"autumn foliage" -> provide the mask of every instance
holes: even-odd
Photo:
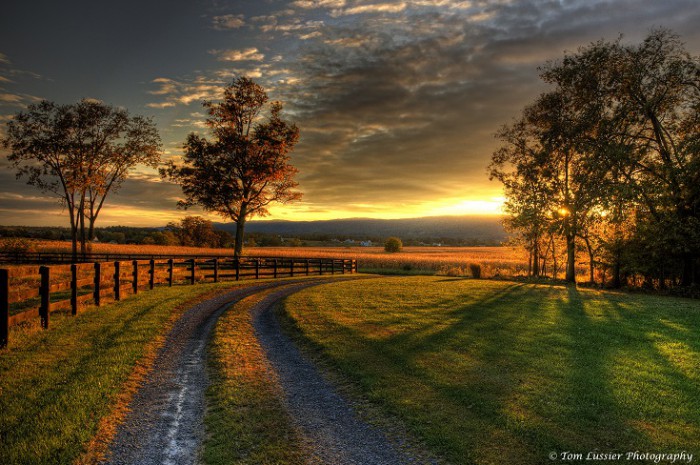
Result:
[[[541,78],[552,87],[524,109],[520,118],[497,133],[502,145],[494,154],[490,168],[491,176],[504,184],[506,195],[507,225],[529,252],[529,274],[536,276],[548,273],[555,276],[562,267],[567,281],[576,280],[576,264],[582,254],[589,265],[589,279],[618,286],[642,280],[647,287],[688,287],[700,281],[700,58],[689,55],[678,37],[668,30],[655,30],[640,44],[626,45],[619,39],[613,42],[596,42],[543,67]]]

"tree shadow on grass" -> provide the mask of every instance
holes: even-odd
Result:
[[[672,413],[653,397],[675,395],[676,412],[683,410],[680,421],[687,426],[684,437],[699,432],[697,406],[700,390],[687,371],[679,370],[659,348],[658,339],[685,343],[697,357],[699,339],[689,330],[699,318],[683,318],[681,313],[663,316],[668,324],[659,324],[660,316],[648,308],[640,314],[629,307],[630,297],[578,291],[575,287],[536,286],[517,284],[466,297],[464,304],[442,307],[451,300],[432,302],[437,312],[427,323],[376,339],[367,339],[364,332],[339,325],[336,329],[346,340],[359,342],[340,363],[348,371],[357,373],[371,397],[405,419],[426,441],[458,463],[548,463],[550,451],[621,451],[684,445],[673,439]],[[397,325],[413,316],[392,315],[385,323]],[[428,302],[419,306],[425,311],[432,304]]]

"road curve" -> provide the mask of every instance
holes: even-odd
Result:
[[[229,306],[251,295],[267,289],[289,285],[297,282],[318,283],[329,281],[321,278],[270,282],[237,289],[197,304],[185,312],[168,334],[149,374],[129,405],[129,412],[125,420],[118,428],[103,465],[193,465],[198,463],[198,456],[204,433],[203,417],[205,406],[205,393],[208,382],[206,370],[206,347],[217,319]]]
[[[289,413],[311,454],[306,465],[373,465],[436,464],[443,463],[429,455],[396,445],[408,443],[392,430],[392,441],[379,429],[361,420],[350,405],[320,373],[314,364],[300,352],[291,339],[282,332],[275,314],[275,305],[285,297],[306,287],[358,277],[319,278],[279,281],[243,287],[197,304],[183,314],[168,334],[149,374],[129,405],[129,412],[110,445],[104,465],[194,465],[199,463],[199,455],[204,436],[205,393],[208,383],[206,368],[206,348],[217,320],[225,310],[244,298],[268,289],[279,288],[258,302],[251,310],[256,335],[278,377]]]
[[[276,304],[286,297],[315,283],[301,283],[283,288],[270,294],[251,309],[256,335],[278,377],[285,395],[286,405],[293,421],[301,433],[307,449],[311,451],[308,465],[374,465],[439,464],[443,462],[429,454],[405,447],[398,447],[398,443],[405,445],[409,442],[401,432],[393,431],[391,442],[382,430],[370,425],[359,418],[353,408],[321,374],[313,363],[299,351],[294,342],[282,332],[275,311]]]

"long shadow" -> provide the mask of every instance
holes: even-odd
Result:
[[[393,392],[391,384],[406,383],[403,387],[424,395],[424,404],[407,407],[389,396],[377,398],[396,413],[407,416],[414,428],[437,448],[451,444],[461,444],[450,452],[464,463],[499,461],[506,463],[548,463],[550,451],[632,450],[659,445],[658,439],[634,421],[635,415],[630,409],[631,400],[620,399],[627,388],[617,385],[616,358],[626,351],[632,352],[662,368],[661,375],[688,404],[686,421],[697,430],[697,416],[689,412],[700,400],[700,387],[692,382],[661,353],[647,333],[652,332],[668,340],[685,342],[698,354],[698,338],[691,337],[693,325],[700,318],[664,313],[667,325],[660,324],[656,314],[636,315],[628,306],[633,300],[627,296],[581,293],[574,287],[536,286],[519,284],[495,289],[477,296],[465,296],[466,303],[455,305],[453,299],[435,301],[416,307],[427,311],[432,305],[443,319],[433,318],[417,327],[401,330],[380,339],[368,339],[362,331],[335,323],[333,331],[344,337],[363,341],[354,359],[336,361],[350,372],[357,371],[365,381],[364,389],[370,393]],[[437,398],[447,409],[439,412],[431,411],[431,398]],[[382,322],[398,325],[407,318],[399,315]],[[642,395],[649,395],[649,387],[640,387]],[[430,362],[441,363],[440,367],[431,367]],[[378,371],[367,374],[375,365]]]
[[[650,434],[662,438],[665,442],[682,447],[693,447],[700,453],[700,373],[700,339],[697,335],[697,330],[700,325],[700,314],[687,307],[688,301],[667,299],[668,305],[675,303],[687,308],[672,312],[666,311],[661,314],[654,312],[636,312],[629,305],[623,306],[619,301],[613,300],[609,303],[621,316],[614,329],[622,337],[609,343],[614,348],[634,353],[637,363],[645,368],[646,377],[641,373],[637,376],[638,382],[617,400],[631,412],[628,416],[630,421]],[[642,406],[639,401],[640,396],[646,401]]]
[[[511,419],[506,405],[516,394],[523,379],[531,378],[536,369],[533,365],[529,348],[544,332],[543,328],[527,323],[537,318],[543,295],[522,284],[516,284],[506,287],[501,287],[461,305],[444,310],[440,313],[445,319],[379,340],[363,340],[362,356],[378,357],[372,365],[382,370],[367,377],[366,364],[356,365],[360,360],[353,360],[343,368],[353,371],[359,367],[366,381],[365,390],[380,391],[376,386],[400,382],[411,383],[411,389],[426,393],[425,405],[412,412],[414,427],[425,435],[429,444],[444,445],[444,437],[458,435],[457,442],[468,442],[467,446],[451,452],[460,458],[460,463],[475,463],[484,455],[497,436],[507,429]],[[468,367],[443,365],[436,371],[425,366],[433,356],[441,361],[447,352],[462,360],[466,357],[473,363]],[[360,331],[338,325],[334,330],[343,333],[343,337],[362,339],[365,335]],[[451,407],[441,412],[430,412],[430,396],[437,397]],[[539,441],[555,443],[557,438],[544,431],[538,431]],[[407,414],[403,408],[389,400],[389,406],[397,413]],[[454,415],[464,418],[458,431],[454,430]],[[428,417],[432,418],[431,425],[424,427],[419,423]],[[526,463],[537,456],[526,454],[522,459]]]
[[[572,341],[569,353],[569,368],[565,374],[566,380],[560,395],[560,402],[566,407],[555,421],[560,425],[566,439],[566,446],[575,450],[607,450],[611,448],[621,452],[646,446],[648,441],[644,433],[631,427],[625,420],[625,413],[621,408],[614,394],[612,384],[614,347],[604,333],[605,319],[594,320],[588,313],[581,295],[575,286],[568,286],[567,291],[567,300],[560,303],[560,311],[563,319],[562,326]]]

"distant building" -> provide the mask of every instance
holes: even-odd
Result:
[[[373,245],[371,240],[367,240],[369,241],[362,241],[360,242],[360,246],[365,247],[371,247]]]

